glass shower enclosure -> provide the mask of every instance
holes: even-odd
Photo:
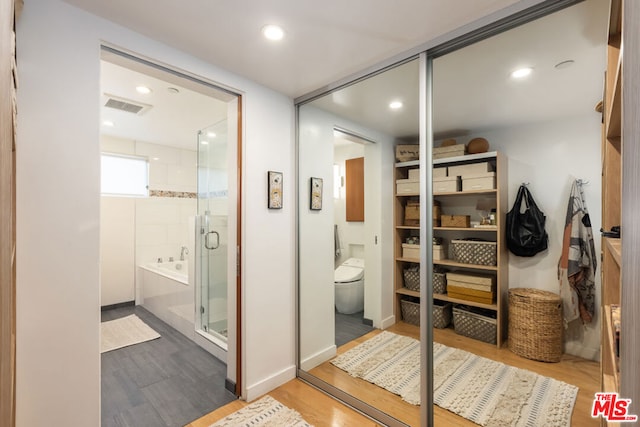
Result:
[[[227,118],[198,132],[198,183],[196,233],[196,330],[222,348],[227,350],[228,326],[228,295],[229,215],[229,156],[227,132]]]

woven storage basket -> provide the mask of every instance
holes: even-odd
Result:
[[[496,242],[492,242],[469,240],[452,240],[453,253],[455,261],[468,264],[487,265],[495,266],[497,263],[497,246]]]
[[[448,327],[451,322],[452,318],[452,304],[444,301],[434,300],[433,307],[433,327],[441,329]]]
[[[561,298],[555,293],[536,289],[522,288],[514,288],[509,290],[509,324],[508,328],[509,346],[511,351],[523,357],[535,360],[549,362],[559,362],[562,356],[562,305]]]
[[[412,302],[408,300],[400,300],[401,306],[402,318],[404,322],[415,325],[420,326],[420,304],[418,303]]]
[[[403,273],[404,279],[404,287],[410,290],[420,292],[420,270],[409,267],[404,269]]]
[[[445,294],[446,292],[446,277],[445,273],[438,272],[434,272],[433,275],[433,293],[441,294]]]
[[[492,344],[496,344],[497,340],[497,323],[496,319],[476,313],[472,312],[460,307],[453,307],[453,321],[456,333],[488,343]]]

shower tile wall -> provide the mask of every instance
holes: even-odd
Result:
[[[179,259],[181,246],[188,246],[190,255],[194,253],[193,240],[190,235],[194,231],[189,225],[189,218],[196,214],[197,199],[184,196],[195,197],[197,186],[197,155],[196,151],[168,147],[150,143],[127,140],[104,136],[100,139],[102,151],[106,152],[147,157],[149,161],[149,189],[161,191],[163,195],[179,196],[181,197],[159,197],[135,198],[102,196],[103,210],[118,210],[121,203],[134,203],[134,208],[130,210],[131,216],[128,220],[132,225],[133,235],[123,235],[115,228],[118,224],[108,221],[101,221],[102,233],[114,235],[119,233],[120,246],[129,244],[123,240],[131,239],[135,254],[135,259],[119,260],[121,264],[112,267],[130,271],[137,271],[136,265],[157,261],[160,256],[165,262],[171,257]],[[120,250],[117,244],[102,248],[103,258],[111,252]],[[128,286],[132,286],[137,277],[132,277]],[[103,285],[110,282],[107,277],[103,277]],[[139,291],[136,299],[141,300]]]

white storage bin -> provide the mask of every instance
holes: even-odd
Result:
[[[442,245],[433,245],[433,259],[436,260],[443,260],[447,259],[446,254],[445,247]]]
[[[483,190],[490,190],[496,188],[496,181],[495,172],[490,172],[485,174],[470,176],[462,176],[462,191]]]
[[[472,176],[481,175],[486,174],[493,171],[493,165],[488,162],[479,162],[481,163],[464,164],[466,165],[449,166],[448,170],[449,176],[462,176],[463,179]]]
[[[456,192],[460,191],[460,179],[456,176],[448,176],[450,177],[438,178],[433,178],[433,192],[435,193],[452,192]]]
[[[420,191],[419,182],[418,180],[404,179],[396,180],[397,187],[396,194],[419,194]]]

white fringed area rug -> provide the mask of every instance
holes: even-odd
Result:
[[[121,318],[101,323],[101,353],[159,338],[159,334],[134,314]]]
[[[268,395],[231,414],[225,418],[211,425],[210,427],[313,427],[306,422],[298,412],[284,405]]]
[[[434,403],[475,423],[484,426],[559,426],[569,426],[578,390],[575,386],[522,369],[477,356],[465,351],[434,343]],[[415,405],[420,405],[420,343],[415,339],[384,331],[333,359],[331,363],[355,377],[361,378],[400,396],[406,401]]]

